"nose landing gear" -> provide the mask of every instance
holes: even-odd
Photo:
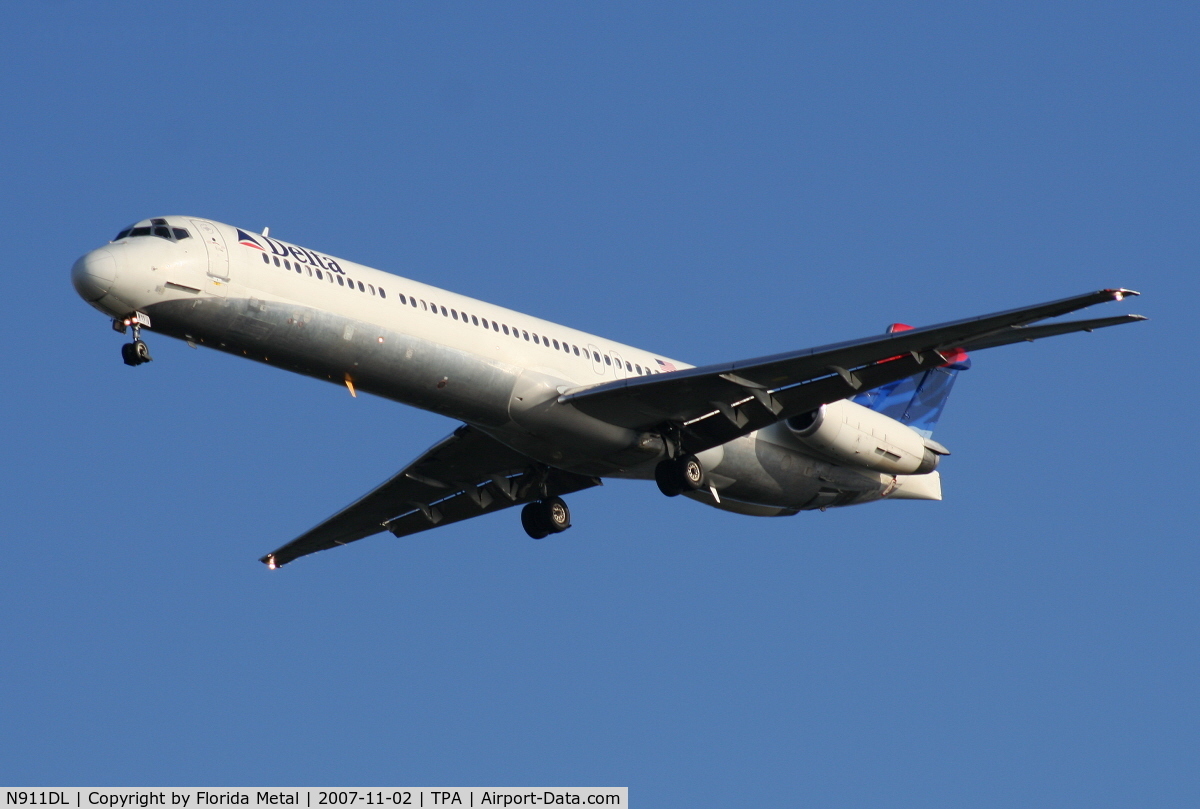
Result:
[[[113,329],[123,334],[126,333],[127,327],[132,326],[133,332],[133,342],[122,345],[121,354],[123,362],[128,366],[135,366],[152,361],[147,344],[141,340],[140,333],[142,325],[149,325],[149,317],[139,312],[123,319],[113,319]]]
[[[139,339],[135,339],[133,342],[122,345],[121,352],[122,358],[125,364],[129,366],[136,366],[148,362],[152,360],[146,343]]]

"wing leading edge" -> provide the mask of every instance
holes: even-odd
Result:
[[[1077,331],[1086,331],[1146,319],[1133,315],[1029,327],[1031,323],[1059,316],[1102,302],[1116,301],[1139,294],[1127,289],[1107,289],[1056,301],[884,335],[720,365],[713,365],[646,377],[637,377],[564,393],[557,399],[597,418],[632,430],[670,429],[685,452],[695,453],[721,444],[781,420],[946,363],[945,353],[957,348],[976,350]]]
[[[405,536],[553,495],[562,495],[601,484],[599,479],[540,466],[531,459],[468,425],[463,425],[376,489],[304,534],[259,559],[273,569],[302,556],[353,542],[386,530],[398,537]]]

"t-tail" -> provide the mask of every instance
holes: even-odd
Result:
[[[946,354],[947,364],[857,395],[852,401],[904,423],[926,438],[931,438],[935,426],[942,413],[958,373],[971,367],[971,362],[966,352],[959,349]],[[888,327],[887,333],[910,330],[912,326],[896,323]]]

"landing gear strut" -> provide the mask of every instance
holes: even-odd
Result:
[[[529,536],[534,539],[541,539],[553,533],[560,533],[568,529],[571,525],[570,510],[564,501],[555,495],[528,504],[522,509],[521,516],[522,525]]]
[[[656,482],[661,492],[668,497],[674,497],[689,491],[697,491],[706,487],[706,476],[702,465],[694,455],[688,454],[676,458],[663,460],[656,466],[655,473]]]
[[[123,362],[129,366],[135,366],[152,361],[147,344],[140,337],[141,325],[136,316],[125,320],[114,320],[113,325],[115,330],[125,334],[125,326],[132,326],[133,332],[133,342],[122,345],[121,352]]]

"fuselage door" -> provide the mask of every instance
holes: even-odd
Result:
[[[223,237],[218,229],[213,223],[203,220],[191,220],[196,227],[204,243],[208,258],[208,275],[221,281],[228,281],[230,277],[230,261],[228,251]]]
[[[620,379],[626,378],[627,373],[620,355],[615,352],[609,352],[614,364],[616,377]]]
[[[605,371],[605,367],[601,358],[598,347],[588,343],[587,348],[588,354],[592,364],[593,370],[598,374],[604,375]]]

